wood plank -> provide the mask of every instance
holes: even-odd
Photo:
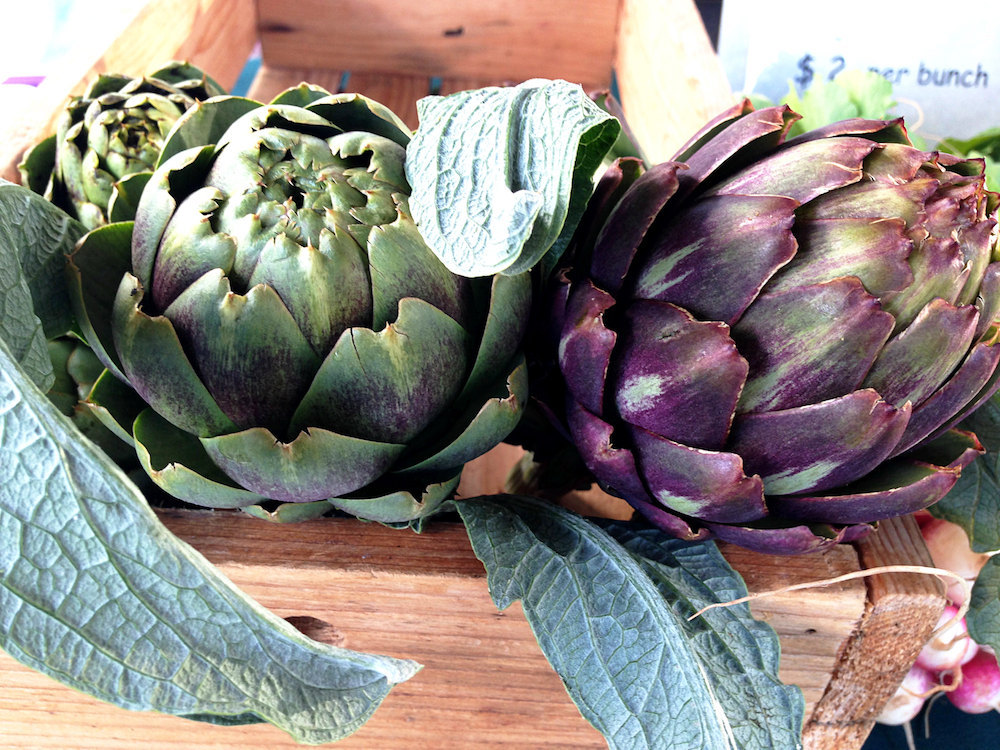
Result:
[[[804,750],[841,750],[846,747],[859,747],[872,729],[875,718],[895,691],[935,626],[946,601],[943,584],[935,577],[909,573],[893,573],[868,577],[869,603],[857,631],[845,645],[827,691],[804,734]],[[878,532],[857,544],[861,565],[867,569],[898,564],[934,566],[914,518],[909,516],[881,522]]]
[[[264,62],[272,65],[324,67],[360,71],[432,76],[462,76],[522,80],[532,77],[561,78],[577,81],[610,81],[618,7],[618,0],[549,0],[543,4],[530,0],[470,0],[460,3],[432,0],[402,5],[396,0],[296,0],[296,14],[289,14],[287,0],[258,0]]]
[[[734,101],[718,57],[714,53],[703,23],[691,0],[623,0],[615,65],[622,103],[628,123],[649,159],[655,163],[667,160],[706,122]]]
[[[257,39],[253,0],[150,0],[135,18],[97,59],[71,60],[59,71],[45,80],[38,88],[30,106],[0,121],[0,177],[19,182],[17,165],[24,150],[53,131],[59,110],[69,95],[80,94],[99,73],[114,72],[136,75],[152,70],[173,59],[186,60],[201,67],[227,89],[235,83]]]
[[[600,735],[583,720],[541,653],[518,605],[499,614],[489,599],[483,567],[473,554],[462,526],[443,521],[422,535],[344,519],[327,519],[288,526],[265,523],[237,513],[194,511],[160,513],[167,527],[194,546],[247,593],[280,616],[293,618],[309,635],[350,648],[416,659],[426,666],[414,679],[395,688],[368,724],[342,745],[349,748],[467,747],[604,748]],[[139,741],[150,748],[291,748],[281,733],[269,727],[218,728],[157,715],[133,713],[102,704],[25,668],[4,655],[0,660],[0,724],[11,747],[134,748]],[[856,584],[759,600],[751,609],[777,629],[784,651],[781,676],[803,686],[810,708],[819,699],[834,664],[838,646],[851,634],[864,608],[865,586]],[[733,547],[724,550],[754,590],[827,577],[858,567],[852,548],[844,546],[822,555],[766,559]]]

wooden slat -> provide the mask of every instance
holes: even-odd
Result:
[[[312,618],[307,634],[344,647],[416,659],[426,666],[414,679],[395,687],[371,721],[341,746],[348,748],[507,748],[606,747],[599,734],[583,720],[540,651],[518,605],[499,614],[489,599],[483,567],[475,557],[460,524],[441,522],[422,535],[349,520],[323,520],[287,526],[268,524],[238,513],[166,512],[160,516],[169,529],[193,545],[243,590],[281,617]],[[101,704],[23,667],[5,655],[0,660],[0,724],[5,742],[16,748],[134,748],[140,743],[147,748],[294,748],[271,727],[218,728],[157,715],[132,713]],[[805,691],[810,709],[819,697],[835,662],[837,646],[848,638],[864,608],[864,585],[849,585],[760,600],[751,609],[777,629],[783,647],[782,678],[794,675]],[[724,548],[753,590],[830,577],[858,567],[852,548],[844,546],[825,554],[787,558],[760,557],[737,548]]]
[[[172,59],[187,60],[201,67],[227,88],[235,83],[257,39],[253,0],[150,0],[120,35],[97,60],[74,60],[43,82],[32,99],[32,105],[13,117],[5,115],[0,123],[0,177],[18,182],[17,164],[24,150],[51,132],[59,109],[68,96],[79,93],[101,72],[115,72],[138,75],[153,69]]]
[[[804,734],[804,750],[840,750],[846,747],[859,747],[872,729],[875,718],[895,691],[932,631],[945,604],[944,587],[937,578],[925,575],[892,573],[868,577],[869,604],[856,632],[845,645],[827,691]],[[933,565],[913,516],[883,521],[878,531],[857,545],[862,566],[867,569],[891,565]]]
[[[714,53],[703,23],[691,0],[623,0],[616,56],[616,71],[624,111],[631,128],[650,160],[656,162],[667,160],[707,121],[731,103],[733,98],[720,62]]]
[[[575,81],[609,81],[615,40],[618,0],[522,0],[454,2],[435,0],[401,4],[398,0],[296,0],[294,13],[289,13],[287,0],[258,0],[264,62],[278,66],[309,66],[412,75],[524,79],[531,77],[564,78]]]

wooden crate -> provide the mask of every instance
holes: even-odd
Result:
[[[0,170],[13,180],[21,150],[49,131],[58,105],[99,71],[141,72],[174,57],[197,63],[226,86],[234,84],[255,44],[261,43],[263,62],[250,93],[261,100],[301,80],[364,93],[388,105],[415,126],[415,100],[433,90],[441,93],[534,77],[565,78],[592,87],[607,87],[614,71],[629,122],[651,159],[663,159],[732,98],[692,0],[506,0],[405,3],[391,0],[151,0],[125,32],[88,71],[57,76],[42,85],[33,110],[0,120]],[[341,746],[363,748],[603,747],[602,737],[583,720],[542,655],[517,605],[499,614],[489,600],[484,573],[459,525],[442,523],[420,536],[346,520],[321,520],[289,527],[274,526],[239,514],[189,511],[162,514],[162,520],[258,601],[320,640],[421,661],[426,669],[393,690],[371,721]],[[758,600],[751,609],[778,631],[782,646],[781,678],[802,687],[807,703],[804,748],[860,748],[880,707],[895,690],[945,604],[940,584],[923,576],[893,574]],[[223,728],[152,714],[138,714],[111,707],[64,687],[0,654],[0,746],[15,748],[294,748],[283,734],[268,726]],[[724,553],[755,592],[888,564],[931,564],[912,518],[885,522],[877,534],[859,544],[794,558],[770,557],[723,545]],[[502,449],[467,470],[463,488],[469,494],[495,489],[511,457]],[[593,498],[576,497],[577,507],[593,512]],[[611,515],[621,512],[604,499],[599,512]]]

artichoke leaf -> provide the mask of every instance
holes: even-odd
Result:
[[[355,93],[339,93],[312,102],[306,107],[340,127],[344,132],[357,131],[371,133],[385,137],[404,147],[410,143],[411,131],[401,118],[382,104],[363,95]]]
[[[162,316],[148,316],[139,309],[143,294],[136,278],[127,272],[122,278],[109,319],[113,321],[115,345],[120,354],[126,382],[133,386],[140,397],[175,425],[199,435],[214,434],[234,429],[233,423],[221,409],[196,372],[182,345],[170,320]]]
[[[452,318],[423,300],[407,297],[399,301],[399,313],[396,321],[378,332],[363,328],[346,329],[326,358],[292,419],[293,430],[317,425],[379,442],[404,444],[413,439],[458,397],[467,369],[468,334]]]
[[[120,282],[129,267],[133,229],[131,222],[105,225],[89,232],[76,247],[70,257],[66,270],[68,292],[77,325],[90,346],[106,368],[122,381],[126,380],[114,343],[111,322],[111,314]]]
[[[161,166],[173,156],[192,147],[200,147],[210,144],[216,144],[232,123],[247,113],[263,105],[259,102],[248,98],[233,96],[226,96],[208,101],[198,102],[190,108],[178,119],[162,147],[157,166]]]
[[[520,420],[528,395],[528,372],[524,356],[520,355],[515,361],[513,370],[495,381],[492,388],[477,391],[478,400],[471,400],[465,414],[448,414],[448,430],[432,442],[433,448],[423,448],[425,441],[418,439],[417,443],[422,449],[397,469],[397,473],[443,470],[461,466],[484,453],[504,440],[511,432]],[[433,435],[438,434],[432,427],[428,432]]]
[[[131,387],[118,378],[109,370],[105,369],[95,380],[89,393],[81,405],[88,410],[113,433],[128,444],[133,445],[132,427],[136,418],[148,406]]]
[[[384,474],[405,449],[404,445],[366,440],[312,427],[287,443],[278,441],[270,431],[259,427],[215,437],[201,438],[201,442],[211,460],[239,485],[264,497],[284,502],[306,502],[325,499],[354,491],[372,482]]]
[[[620,123],[592,102],[579,86],[562,81],[531,80],[514,87],[492,87],[440,97],[426,97],[418,102],[420,126],[407,150],[406,173],[412,189],[411,204],[414,218],[429,246],[452,272],[467,276],[483,276],[498,272],[515,274],[535,266],[547,253],[546,270],[551,270],[568,241],[593,190],[596,171],[620,132]]]
[[[420,491],[401,490],[381,496],[357,498],[343,497],[330,499],[329,504],[358,518],[395,526],[411,524],[418,530],[422,528],[422,521],[442,510],[452,497],[460,479],[461,472],[460,468],[455,470],[446,479],[429,484]]]
[[[134,220],[140,197],[145,186],[153,174],[145,171],[131,174],[123,178],[115,183],[108,204],[108,216],[109,222],[114,223]]]
[[[241,508],[268,499],[239,487],[212,461],[205,449],[195,436],[176,427],[147,407],[133,422],[132,431],[137,455],[144,470],[159,487],[174,497],[199,506],[214,508]]]

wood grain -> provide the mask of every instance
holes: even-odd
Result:
[[[702,20],[691,0],[622,0],[615,65],[622,103],[626,117],[635,136],[652,162],[666,161],[709,119],[725,109],[734,99],[719,60],[714,53]]]
[[[489,599],[483,566],[474,556],[463,528],[456,523],[439,523],[422,535],[344,519],[327,519],[288,526],[270,524],[236,513],[192,511],[160,513],[166,526],[197,549],[245,592],[280,616],[294,619],[311,636],[349,648],[412,658],[426,666],[415,678],[396,687],[366,726],[340,746],[351,748],[599,748],[606,744],[581,716],[544,658],[518,604],[500,614]],[[133,713],[101,704],[26,668],[4,655],[0,660],[0,732],[11,748],[135,748],[137,740],[149,748],[294,748],[277,729],[262,726],[219,728],[153,714]],[[802,686],[811,710],[823,692],[836,661],[838,648],[852,633],[865,607],[864,584],[855,583],[755,601],[751,609],[777,629],[783,648],[781,677]],[[796,582],[826,578],[858,568],[855,552],[847,546],[819,555],[777,559],[727,547],[723,550],[754,590],[770,589]]]
[[[289,15],[287,0],[258,0],[263,58],[268,65],[324,67],[364,72],[450,77],[527,79],[532,77],[561,78],[574,81],[609,81],[614,53],[618,0],[505,0],[501,2],[454,2],[434,0],[402,4],[395,0],[295,0],[296,13]]]
[[[859,746],[871,731],[875,718],[895,691],[932,631],[946,603],[943,584],[935,577],[910,573],[890,573],[867,578],[868,604],[857,631],[845,644],[825,695],[804,733],[806,750],[836,750],[840,748]],[[891,565],[933,565],[914,518],[904,517],[881,522],[878,532],[857,544],[861,566],[867,569]]]

